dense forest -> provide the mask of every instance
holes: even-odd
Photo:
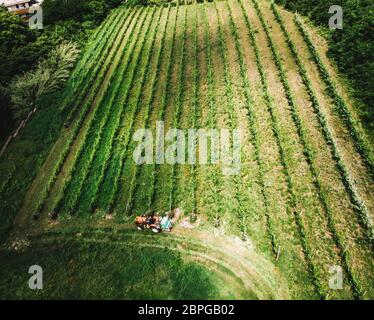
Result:
[[[338,29],[327,32],[329,43],[329,54],[336,62],[339,69],[349,80],[353,89],[353,95],[363,102],[360,108],[360,113],[366,126],[370,129],[371,136],[374,130],[374,84],[372,80],[374,77],[374,61],[373,57],[374,45],[374,34],[372,30],[374,23],[374,2],[371,0],[276,0],[277,3],[281,4],[287,9],[299,12],[303,15],[307,16],[316,24],[327,30],[330,16],[329,11],[330,6],[335,5],[340,5],[343,10],[343,30]]]

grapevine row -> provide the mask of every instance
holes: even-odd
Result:
[[[194,56],[193,61],[193,92],[192,107],[193,111],[191,119],[191,128],[196,128],[197,124],[198,110],[201,107],[198,100],[199,92],[198,92],[200,85],[200,75],[198,67],[198,36],[197,32],[198,24],[198,8],[197,1],[194,1],[195,16],[194,21],[194,35],[193,44],[194,42],[193,53]],[[196,164],[192,166],[191,174],[192,180],[192,195],[193,199],[192,204],[192,212],[196,212],[197,200],[196,202],[197,186],[197,181],[196,177],[197,171]],[[194,143],[196,147],[196,140]]]
[[[327,144],[331,146],[332,154],[335,160],[343,182],[365,229],[369,240],[372,242],[374,241],[374,234],[373,225],[367,209],[354,187],[352,180],[339,152],[337,145],[329,128],[325,115],[324,115],[312,85],[311,81],[299,56],[297,50],[286,29],[285,28],[284,23],[273,3],[272,8],[275,16],[280,25],[285,36],[289,47],[295,60],[304,84],[306,87],[312,103],[313,108],[316,114]],[[292,96],[290,95],[289,100],[293,100]]]
[[[125,184],[127,186],[126,191],[123,195],[118,190],[114,198],[114,207],[120,207],[120,209],[124,208],[123,212],[128,213],[129,209],[131,210],[132,203],[134,194],[134,190],[138,181],[142,169],[132,163],[126,163],[127,161],[131,161],[128,154],[125,159],[123,166],[124,166],[123,171],[121,174],[124,180],[130,178],[130,182],[120,181],[121,184]],[[156,95],[157,87],[156,85],[161,71],[162,62],[162,58],[165,53],[165,42],[167,31],[169,24],[170,12],[171,10],[169,5],[168,10],[166,16],[166,20],[164,28],[162,32],[162,37],[160,46],[158,48],[156,55],[157,64],[155,73],[153,75],[151,81],[151,93],[149,98],[147,101],[145,109],[145,116],[143,122],[145,123],[145,127],[148,128],[151,126],[150,120],[151,106],[153,106]],[[134,150],[135,146],[131,145],[129,150]],[[148,202],[146,206],[149,211],[150,205]],[[123,201],[122,197],[126,197]],[[136,172],[131,172],[132,169]],[[124,204],[120,205],[120,202]],[[149,73],[147,79],[150,75]]]
[[[328,227],[333,236],[335,244],[339,249],[341,259],[346,273],[353,288],[356,298],[362,297],[362,290],[360,290],[359,286],[353,275],[352,271],[348,263],[349,257],[338,231],[335,226],[331,209],[327,202],[327,195],[323,190],[319,178],[319,173],[314,163],[315,155],[307,139],[307,136],[303,127],[302,121],[297,112],[295,105],[295,100],[289,89],[287,89],[291,108],[292,116],[297,128],[300,139],[304,147],[304,151],[310,170],[312,174],[314,183],[318,193],[320,201],[324,209],[328,223]],[[294,56],[297,55],[292,41],[288,32],[285,27],[283,20],[276,8],[272,4],[272,9],[277,20],[287,40],[287,42],[290,46]],[[297,58],[297,64],[302,66],[301,59]],[[304,67],[301,67],[300,72],[306,75]],[[315,93],[307,88],[311,95]]]
[[[124,18],[121,17],[124,15],[124,10],[116,10],[109,15],[109,16],[96,31],[90,38],[90,39],[86,46],[86,49],[82,57],[79,61],[71,76],[71,81],[74,83],[77,77],[81,73],[82,69],[87,71],[87,63],[90,67],[95,65],[89,62],[95,61],[100,54],[100,51],[106,46],[102,44],[108,40],[108,36],[113,32],[114,28],[118,23],[121,18],[125,20],[130,12],[130,10],[126,11],[126,14]]]
[[[112,119],[116,119],[116,125],[112,125],[111,121],[106,127],[104,134],[104,141],[101,141],[99,149],[96,153],[95,160],[91,169],[91,174],[87,177],[88,179],[85,183],[86,187],[80,197],[80,212],[89,212],[96,198],[99,187],[102,181],[113,146],[113,142],[118,139],[122,128],[121,123],[124,123],[124,119],[127,114],[133,114],[132,105],[130,105],[128,101],[129,99],[134,77],[141,65],[139,60],[141,56],[147,58],[145,53],[149,48],[145,50],[146,36],[141,45],[140,51],[135,62],[128,65],[132,68],[130,71],[126,71],[126,78],[122,77],[116,88],[116,93],[113,97],[114,110],[121,110],[117,116],[114,112],[111,116]],[[151,23],[149,23],[146,30],[147,34],[150,32],[150,27]],[[96,158],[104,155],[105,159],[96,160]],[[107,141],[107,137],[108,133],[111,137],[110,141]],[[154,9],[150,21],[153,21]],[[122,71],[118,72],[123,75]],[[140,37],[136,37],[137,41]],[[155,36],[154,31],[152,36]],[[151,36],[151,41],[154,41]],[[161,18],[159,14],[158,19]],[[125,140],[129,138],[126,136]],[[105,152],[101,151],[103,148]],[[156,29],[158,26],[156,23]],[[130,123],[133,120],[129,120]]]
[[[121,174],[125,156],[127,151],[127,144],[128,138],[126,138],[125,144],[122,143],[123,139],[118,139],[110,162],[107,169],[106,179],[102,183],[97,203],[97,207],[106,210],[112,210],[117,196],[118,188],[118,183]]]
[[[217,17],[218,23],[218,27],[221,57],[223,62],[224,71],[225,93],[226,98],[228,107],[227,112],[229,118],[229,122],[228,124],[231,130],[234,130],[238,124],[238,120],[236,114],[235,107],[233,103],[234,95],[232,87],[232,80],[230,75],[228,58],[227,56],[228,48],[227,48],[223,34],[222,23],[218,8],[216,0],[214,1]],[[247,233],[247,226],[245,222],[248,211],[244,204],[245,198],[244,193],[242,187],[243,182],[241,181],[240,177],[237,173],[233,178],[233,180],[235,187],[234,193],[238,204],[237,213],[239,220],[239,227],[241,231],[243,236],[246,237]],[[231,20],[229,20],[230,24],[230,30],[235,39],[235,46],[237,50],[237,33],[235,27],[231,22]],[[229,11],[229,19],[233,18],[231,16],[230,9],[227,4]],[[244,155],[241,149],[241,157],[245,156]],[[240,61],[240,54],[237,55]]]
[[[122,108],[116,108],[122,111],[117,115],[115,114],[111,117],[115,120],[110,121],[104,133],[104,137],[96,156],[91,169],[91,173],[85,183],[86,187],[79,200],[81,211],[90,211],[92,208],[92,204],[95,202],[100,185],[104,177],[105,170],[114,144],[114,138],[118,133],[120,123],[122,123],[124,116],[124,106],[127,105],[127,109],[131,109],[128,103],[122,104],[118,98]],[[162,7],[159,12],[155,29],[152,36],[150,44],[147,50],[146,62],[142,64],[144,70],[144,66],[148,66],[151,60],[152,55],[151,54],[154,49],[154,45],[158,31],[159,24],[162,14]],[[143,88],[149,76],[149,72],[147,68],[147,72],[143,71],[143,75],[140,87]],[[139,104],[140,88],[135,102],[136,107],[135,110],[139,110]],[[133,129],[130,127],[129,132]],[[143,49],[144,52],[147,49]]]
[[[66,124],[67,128],[76,116],[79,111],[79,106],[83,103],[86,96],[86,92],[88,92],[97,76],[99,73],[103,63],[105,62],[104,58],[106,52],[111,49],[120,30],[127,29],[127,25],[131,23],[136,16],[136,12],[135,10],[131,12],[130,16],[127,15],[128,19],[125,20],[125,26],[119,23],[110,27],[110,32],[107,33],[106,36],[107,41],[102,41],[97,51],[101,54],[95,56],[97,57],[92,57],[90,63],[94,67],[91,70],[91,66],[86,66],[83,73],[81,71],[78,75],[78,85],[74,80],[72,85],[74,89],[72,94],[69,95],[70,99],[67,103],[63,104],[62,109],[67,111],[68,115],[65,126]],[[104,54],[101,53],[104,49]],[[82,87],[79,86],[82,84]],[[96,58],[100,57],[100,59]]]
[[[209,110],[207,122],[207,127],[214,129],[217,127],[217,115],[216,84],[214,77],[213,65],[212,44],[211,40],[212,36],[210,31],[209,20],[207,12],[207,3],[205,0],[204,3],[203,9],[204,13],[205,39],[206,47],[207,66],[208,96]],[[211,189],[212,202],[214,203],[216,208],[217,208],[213,217],[213,221],[216,226],[219,226],[221,218],[224,212],[222,197],[222,179],[221,175],[216,168],[211,168],[209,171],[209,179],[211,183],[210,189]]]
[[[162,94],[160,104],[160,109],[157,114],[157,119],[164,120],[164,118],[167,106],[168,98],[173,96],[170,91],[172,87],[172,79],[173,71],[172,67],[177,59],[180,53],[174,50],[178,50],[177,41],[177,35],[179,35],[178,24],[178,18],[182,11],[179,4],[177,5],[176,20],[174,26],[173,36],[172,43],[172,47],[170,52],[171,56],[167,67],[167,79],[162,89]],[[145,197],[149,197],[146,201],[148,202],[146,207],[149,209],[156,207],[156,187],[154,186],[162,185],[161,180],[162,182],[161,175],[167,182],[167,175],[165,177],[160,174],[160,165],[154,163],[149,169],[149,171],[145,170],[144,175],[149,174],[149,177],[145,178],[150,180],[150,185],[151,187]],[[139,181],[136,188],[136,193],[140,191],[140,186]],[[134,200],[133,198],[130,206],[131,210],[135,204]],[[186,20],[184,20],[183,29],[183,35],[185,31],[185,25]],[[184,47],[182,42],[182,46],[180,50],[182,52]],[[137,200],[144,198],[142,197],[138,197]],[[177,89],[179,87],[176,85]]]
[[[108,33],[108,29],[112,28],[114,26],[111,24],[112,20],[123,14],[123,11],[119,11],[115,14],[111,14],[107,20],[97,29],[95,33],[91,38],[89,44],[86,45],[86,49],[81,58],[77,63],[68,80],[65,86],[63,94],[64,99],[60,106],[60,110],[64,110],[69,103],[69,99],[72,100],[71,94],[79,88],[85,83],[84,81],[85,77],[89,74],[88,70],[92,71],[91,70],[92,63],[89,68],[85,67],[85,63],[91,59],[97,59],[92,57],[92,53],[97,52],[97,47],[104,48],[106,46],[100,46],[103,37]],[[84,66],[84,76],[82,76],[82,69]],[[95,50],[92,48],[95,47]],[[98,38],[95,37],[98,36]]]
[[[179,74],[177,86],[176,104],[174,114],[172,126],[174,128],[180,128],[180,121],[182,110],[182,102],[185,97],[184,96],[185,79],[186,79],[185,75],[187,58],[187,52],[186,48],[187,38],[187,16],[188,6],[185,6],[184,22],[183,31],[182,42],[181,55],[179,63]],[[171,172],[171,188],[169,204],[169,210],[176,206],[175,199],[175,193],[177,189],[176,184],[177,186],[177,170],[181,167],[177,164],[173,164]],[[168,177],[165,178],[168,179]]]
[[[301,18],[299,15],[295,15],[294,19],[297,26],[308,47],[312,57],[316,64],[321,76],[327,87],[327,91],[331,99],[334,101],[335,105],[339,111],[340,116],[348,128],[355,144],[357,150],[362,156],[366,164],[371,175],[374,176],[374,159],[369,147],[362,134],[357,127],[357,123],[350,111],[347,103],[339,93],[337,87],[328,70],[325,64],[321,58],[309,35]]]
[[[266,221],[273,254],[276,255],[279,242],[276,237],[273,228],[273,222],[269,210],[270,205],[269,204],[268,195],[266,191],[264,176],[264,171],[261,158],[259,144],[259,140],[256,127],[256,120],[253,108],[253,98],[250,89],[250,85],[244,60],[243,51],[238,34],[236,25],[233,18],[231,6],[228,1],[227,6],[229,12],[230,24],[235,41],[236,49],[239,58],[240,72],[242,81],[242,85],[246,101],[246,106],[250,132],[252,137],[252,144],[254,148],[256,162],[259,169],[258,178],[262,196],[264,200]],[[249,33],[252,45],[254,48],[257,64],[257,66],[260,62],[260,57],[257,45],[254,36],[252,27],[248,19],[247,15],[244,15],[245,22]],[[241,1],[239,1],[242,10],[244,11]]]
[[[176,56],[177,55],[173,54],[177,47],[175,46],[177,33],[177,18],[180,13],[180,6],[181,5],[177,4],[177,8],[175,14],[175,22],[173,28],[173,33],[170,50],[169,57],[166,70],[167,78],[162,90],[162,95],[158,117],[158,119],[164,119],[164,116],[167,104],[167,100],[170,95],[169,94],[171,85],[172,71],[172,65],[174,64]],[[156,189],[155,187],[157,179],[157,165],[154,164],[150,167],[148,172],[150,173],[151,182],[150,195],[148,205],[149,208],[155,208],[155,203]],[[130,208],[133,208],[135,199],[133,198],[131,202]],[[138,183],[136,187],[136,191],[140,186],[138,181]]]
[[[119,190],[119,182],[117,182],[120,178],[125,161],[127,152],[129,151],[130,139],[132,137],[136,118],[139,113],[142,106],[140,102],[141,92],[149,76],[149,71],[146,69],[151,60],[151,53],[154,48],[154,44],[156,40],[156,36],[162,14],[162,9],[159,9],[160,13],[157,21],[156,28],[151,39],[151,43],[144,63],[138,60],[139,67],[143,66],[140,73],[141,80],[138,89],[135,85],[132,89],[135,93],[134,102],[131,102],[130,97],[130,91],[126,91],[125,102],[129,110],[128,118],[125,121],[125,116],[120,122],[125,123],[129,126],[125,131],[118,133],[117,144],[114,148],[116,154],[120,154],[117,159],[118,159],[119,163],[117,168],[115,168],[116,171],[111,170],[106,176],[115,179],[116,183],[112,188],[109,201],[108,200],[107,194],[101,192],[97,196],[97,207],[104,209],[111,210],[112,205],[114,204]],[[109,186],[110,180],[104,181],[101,187]],[[112,177],[113,173],[117,174],[114,178]],[[131,83],[134,81],[132,76]],[[107,164],[107,170],[110,169]],[[127,186],[127,181],[125,183]],[[104,204],[102,204],[104,200]]]
[[[63,144],[62,149],[55,150],[57,154],[57,159],[52,161],[54,162],[48,173],[51,173],[49,177],[41,177],[43,185],[42,190],[38,190],[38,196],[36,200],[32,199],[35,203],[31,206],[25,202],[24,207],[20,210],[35,210],[36,214],[40,212],[45,201],[65,161],[71,146],[73,143],[85,118],[90,106],[94,100],[104,79],[107,75],[110,66],[112,61],[108,57],[116,53],[121,43],[122,36],[124,29],[123,30],[114,43],[112,43],[105,51],[102,61],[97,65],[100,72],[95,82],[92,87],[89,95],[84,102],[83,106],[79,109],[78,114],[75,118],[70,128],[70,132],[63,137]],[[28,208],[25,207],[27,204]]]
[[[288,190],[290,195],[290,204],[293,209],[294,216],[299,233],[301,243],[308,267],[318,294],[321,298],[325,298],[326,294],[322,287],[315,267],[311,258],[311,252],[306,239],[305,229],[300,214],[297,209],[297,199],[294,191],[291,177],[289,172],[284,149],[281,143],[281,140],[279,135],[279,131],[272,104],[271,98],[269,94],[269,90],[265,80],[263,71],[260,71],[264,89],[266,102],[268,109],[272,119],[273,127],[273,131],[279,148],[282,166],[284,167]],[[289,93],[290,93],[289,85],[278,53],[272,40],[268,26],[263,17],[259,6],[256,0],[252,0],[255,10],[265,32],[275,62],[277,66],[282,83],[285,89],[287,98],[289,103],[291,102]]]
[[[79,152],[78,160],[75,165],[71,179],[68,183],[66,189],[66,193],[58,206],[58,211],[71,213],[74,209],[78,199],[82,187],[91,165],[96,149],[100,142],[102,136],[101,133],[106,124],[110,112],[112,112],[111,107],[113,107],[113,101],[118,93],[118,90],[125,74],[131,64],[136,46],[140,38],[134,35],[133,31],[129,40],[132,46],[128,49],[130,53],[125,62],[120,65],[125,67],[125,69],[122,73],[121,67],[119,73],[115,73],[120,77],[118,81],[115,81],[115,85],[109,88],[106,93],[104,100],[109,99],[109,106],[101,101],[99,110],[96,114],[86,140]],[[146,20],[148,19],[149,12],[147,12],[141,23],[138,33],[139,33]],[[124,58],[126,50],[123,50],[121,60]],[[153,10],[151,17],[152,18],[155,11]],[[131,40],[135,37],[135,41]]]

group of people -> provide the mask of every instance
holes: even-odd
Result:
[[[165,231],[170,232],[172,228],[174,223],[180,218],[181,212],[179,208],[167,212],[162,217],[158,212],[154,211],[148,212],[143,214],[135,219],[135,222],[139,229],[144,229],[144,228],[161,231]]]

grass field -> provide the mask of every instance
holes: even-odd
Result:
[[[65,88],[61,103],[56,106],[68,125],[63,127],[29,185],[22,187],[16,160],[13,166],[6,154],[1,167],[1,218],[13,227],[8,241],[26,237],[32,246],[25,251],[13,252],[4,249],[0,260],[6,267],[0,271],[0,297],[19,298],[117,298],[200,299],[219,298],[242,299],[374,299],[373,219],[374,211],[373,156],[354,114],[350,98],[333,66],[326,56],[326,46],[316,30],[302,18],[264,0],[227,0],[210,2],[193,2],[176,5],[116,8],[92,37]],[[238,175],[224,175],[219,165],[180,165],[158,164],[136,165],[132,157],[137,144],[132,138],[137,129],[149,128],[155,133],[156,121],[164,121],[166,128],[215,128],[240,129],[242,133],[241,170]],[[199,223],[190,231],[177,226],[172,234],[156,236],[131,232],[134,216],[151,209],[163,212],[180,207],[187,218],[192,211],[197,213]],[[22,287],[28,274],[19,271],[36,262],[46,266],[51,275],[46,289],[39,294]],[[344,286],[338,290],[330,288],[331,269],[334,265],[343,268]],[[25,190],[24,200],[15,208],[9,206],[9,198],[18,190]],[[147,281],[141,276],[153,272],[158,274],[154,282]],[[49,218],[52,211],[57,215],[56,221]]]

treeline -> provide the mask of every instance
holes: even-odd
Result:
[[[17,125],[18,119],[16,119],[11,107],[11,95],[12,89],[10,85],[12,79],[36,67],[39,61],[44,58],[55,48],[63,42],[70,41],[81,45],[84,44],[93,29],[101,23],[111,9],[119,5],[125,1],[121,0],[84,0],[80,1],[70,0],[61,1],[45,0],[43,4],[43,30],[31,30],[18,16],[9,13],[5,7],[0,6],[0,125],[0,143],[4,140]]]
[[[362,118],[365,125],[370,131],[371,136],[374,137],[374,63],[373,59],[374,45],[374,34],[371,29],[374,23],[374,2],[370,0],[274,0],[279,4],[281,4],[287,9],[298,12],[309,17],[314,23],[326,29],[329,43],[329,50],[328,55],[335,60],[340,71],[351,83],[353,90],[353,95],[361,101],[359,113]],[[333,5],[340,5],[343,10],[343,30],[333,30],[329,31],[328,24],[330,18],[329,9]]]

